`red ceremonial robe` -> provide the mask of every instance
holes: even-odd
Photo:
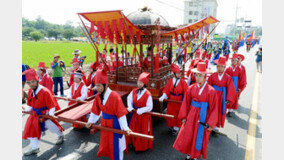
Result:
[[[39,84],[45,87],[50,90],[53,96],[54,96],[53,90],[52,92],[53,85],[53,81],[51,77],[49,75],[45,74],[43,76],[39,76],[38,78],[39,80]],[[60,110],[60,106],[59,105],[56,98],[54,97],[54,101],[56,106],[55,107],[55,111],[56,111]]]
[[[240,78],[238,82],[238,87],[240,91],[238,94],[239,97],[241,93],[245,88],[247,84],[247,79],[245,66],[241,64],[239,67],[240,69]]]
[[[191,72],[191,69],[196,68],[198,63],[201,62],[205,62],[206,64],[206,69],[208,66],[209,61],[208,60],[204,60],[197,58],[195,59],[193,59],[190,64],[189,69],[186,74],[188,78],[190,76],[191,79],[190,84],[190,85],[195,83],[196,81],[194,74],[194,73]]]
[[[32,89],[29,89],[28,94],[27,105],[34,108],[35,109],[43,109],[45,106],[48,109],[40,111],[42,113],[41,114],[45,115],[47,110],[48,110],[56,106],[52,93],[46,88],[39,85],[39,87],[41,87],[39,91],[34,98],[32,94],[33,93]],[[36,111],[31,110],[31,111],[33,114],[29,116],[26,122],[23,134],[23,139],[31,138],[36,137],[34,138],[40,139],[42,131],[40,125],[39,121],[39,117],[36,113]],[[50,120],[58,126],[61,131],[64,131],[63,127],[55,120]]]
[[[151,61],[149,61],[147,57],[146,57],[143,62],[143,67],[144,67],[148,69],[150,67],[151,63]]]
[[[96,83],[95,82],[95,78],[96,74],[95,72],[93,76],[92,73],[90,73],[87,78],[86,81],[86,85],[87,87],[90,86],[90,88],[94,88]],[[88,90],[88,97],[89,97],[95,94],[97,92],[90,90]]]
[[[218,100],[215,89],[211,86],[207,84],[203,84],[205,85],[201,95],[199,95],[200,87],[199,89],[197,82],[188,88],[179,113],[179,119],[186,119],[186,123],[182,125],[179,133],[175,142],[174,143],[173,147],[180,152],[184,154],[189,154],[193,158],[200,158],[203,154],[203,159],[207,159],[207,148],[210,132],[210,131],[204,128],[204,132],[201,149],[198,151],[196,147],[197,134],[199,126],[200,114],[201,109],[197,107],[192,106],[191,102],[193,100],[197,102],[207,102],[208,104],[205,123],[209,125],[213,129],[217,123],[218,119]]]
[[[134,132],[135,132],[148,135],[153,135],[152,130],[152,124],[151,115],[147,114],[143,114],[139,115],[135,112],[133,112],[129,126],[130,129]],[[135,148],[136,151],[144,151],[148,149],[153,149],[153,142],[148,140],[144,140],[140,138],[130,137],[128,137],[127,140],[127,145],[132,144]],[[145,92],[139,99],[138,101],[137,98],[137,94],[138,88],[137,88],[133,90],[133,103],[134,107],[140,108],[145,107],[149,96],[151,96],[151,94],[147,89]]]
[[[54,91],[52,91],[53,87],[53,81],[51,77],[49,75],[45,74],[43,76],[39,76],[38,78],[39,80],[39,84],[47,88],[52,92]]]
[[[226,101],[230,102],[226,106],[224,114],[222,116],[222,104],[223,106],[222,100],[223,96],[223,92],[221,91],[216,90],[217,94],[218,102],[219,102],[218,106],[218,120],[217,127],[224,127],[225,120],[227,109],[227,107],[233,104],[235,100],[236,94],[236,93],[232,79],[228,74],[224,73],[223,72],[223,76],[221,80],[219,80],[217,71],[211,75],[209,77],[207,81],[208,84],[212,86],[215,85],[219,87],[226,87]]]
[[[70,98],[75,99],[77,99],[75,98],[81,97],[81,90],[84,85],[85,85],[82,81],[79,85],[79,86],[76,90],[74,89],[75,85],[74,83],[72,84],[71,89],[71,93],[72,97]],[[82,117],[78,119],[78,121],[87,122],[86,116],[82,116]],[[83,128],[83,126],[74,124],[71,125],[75,128]],[[77,102],[74,101],[70,101],[68,104],[69,107],[71,105]]]
[[[84,76],[82,78],[83,81],[86,85],[86,77],[84,73],[81,69],[77,68],[79,69],[76,69],[72,70],[71,76],[70,77],[69,84],[71,87],[74,82],[74,74],[73,74],[76,70],[80,70]]]
[[[127,109],[125,107],[119,94],[114,91],[111,91],[111,92],[104,106],[101,104],[101,100],[98,93],[95,97],[91,112],[96,115],[100,115],[101,111],[106,114],[116,116],[118,119],[128,113]],[[101,134],[100,141],[99,150],[97,154],[97,158],[103,156],[108,157],[112,160],[114,160],[114,148],[113,150],[114,142],[114,134],[111,132],[100,130]],[[105,119],[101,116],[101,126],[106,127],[113,128],[113,119]]]
[[[238,77],[238,83],[236,84],[239,84],[240,78],[240,71],[239,67],[235,66],[234,68],[235,68],[234,70],[232,66],[228,66],[230,67],[226,68],[225,73],[226,73],[232,77],[233,80],[233,77]],[[235,100],[233,104],[229,106],[228,105],[228,109],[233,109],[237,110],[238,108],[238,96],[239,94],[236,88],[235,88],[235,84],[234,83],[234,87],[236,91],[237,93],[235,97]]]
[[[185,93],[187,90],[188,86],[185,80],[184,79],[180,79],[179,83],[174,87],[173,78],[171,78],[168,82],[166,86],[164,88],[163,93],[165,93],[170,100],[182,101]],[[168,102],[167,109],[167,114],[174,115],[174,119],[166,119],[168,128],[169,127],[173,127],[175,126],[180,128],[182,124],[181,120],[178,119],[178,115],[180,110],[181,104],[178,103]]]
[[[113,69],[116,69],[117,67],[117,61],[112,62],[113,64]],[[118,67],[122,67],[123,66],[123,62],[119,60],[118,63]]]

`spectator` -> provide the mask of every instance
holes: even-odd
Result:
[[[26,103],[26,100],[25,99],[27,98],[27,94],[28,93],[24,92],[24,88],[26,81],[26,77],[24,72],[26,72],[24,71],[28,69],[26,67],[23,63],[22,65],[22,103]]]
[[[255,55],[258,56],[256,58],[257,68],[257,72],[263,73],[262,72],[262,47],[259,47],[259,49],[256,53]]]
[[[58,54],[55,54],[53,58],[53,61],[51,63],[51,67],[53,71],[52,80],[53,78],[54,86],[54,95],[57,95],[58,89],[58,82],[60,86],[60,91],[61,97],[67,97],[64,95],[63,86],[63,75],[62,71],[63,71],[62,67],[64,67],[64,64],[61,60],[60,62],[58,61],[60,57]]]
[[[85,61],[86,56],[82,56],[82,57],[79,56],[81,52],[80,50],[76,49],[76,51],[75,49],[73,53],[74,55],[72,62],[75,58],[76,59],[80,62],[80,66],[83,67],[84,59]]]

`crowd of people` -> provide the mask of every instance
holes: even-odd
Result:
[[[47,68],[44,62],[39,62],[37,72],[34,68],[27,69],[26,65],[22,65],[23,77],[23,88],[26,82],[30,88],[28,92],[25,111],[34,112],[27,120],[23,134],[23,139],[30,139],[31,148],[23,155],[28,156],[39,152],[39,140],[43,132],[47,129],[58,136],[57,145],[63,144],[64,138],[63,132],[64,128],[55,120],[45,120],[36,115],[46,114],[53,116],[56,111],[61,109],[53,95],[57,95],[59,83],[60,87],[60,95],[74,100],[68,103],[69,106],[77,102],[82,101],[91,96],[95,95],[91,113],[78,119],[79,120],[87,123],[86,127],[91,128],[93,124],[100,122],[101,126],[118,129],[125,131],[129,134],[135,132],[153,136],[152,121],[151,116],[146,112],[151,112],[153,108],[153,99],[151,93],[147,88],[150,76],[149,72],[142,72],[138,78],[137,87],[131,91],[127,97],[127,106],[124,105],[119,94],[109,88],[107,71],[113,71],[122,66],[135,64],[135,59],[123,50],[116,60],[115,51],[112,47],[107,55],[107,49],[103,50],[100,58],[89,66],[89,75],[85,74],[82,69],[85,57],[79,57],[80,50],[75,50],[73,59],[71,63],[73,68],[69,83],[69,91],[67,95],[64,94],[62,73],[65,68],[64,62],[59,60],[60,56],[56,53],[50,65],[53,71],[52,79],[47,73]],[[168,102],[167,107],[167,114],[175,116],[173,119],[166,119],[169,133],[177,137],[172,147],[185,155],[187,160],[199,159],[202,156],[205,160],[207,157],[207,147],[210,134],[215,137],[218,136],[216,131],[225,126],[225,119],[234,116],[234,110],[238,110],[238,100],[241,94],[247,85],[246,74],[246,70],[242,63],[245,59],[244,55],[238,53],[236,47],[231,55],[231,43],[227,38],[222,42],[217,42],[213,41],[204,45],[200,49],[195,45],[191,45],[188,56],[191,60],[188,70],[184,77],[180,66],[173,63],[169,65],[174,76],[163,89],[162,94],[159,98],[160,103],[166,100],[181,101],[183,103]],[[153,141],[130,137],[101,130],[99,150],[97,154],[98,157],[104,156],[114,160],[122,160],[124,152],[129,148],[133,148],[137,151],[145,151],[149,149],[153,149]],[[152,61],[150,55],[151,47],[148,47],[143,62],[137,65],[147,70],[151,65]],[[162,65],[168,65],[167,50],[161,50],[159,57],[159,62]],[[262,48],[256,53],[257,57],[258,68],[261,65]],[[211,69],[211,65],[216,65],[217,70],[213,73]],[[81,129],[83,126],[73,124],[74,129]],[[177,59],[180,52],[178,46],[177,53]],[[183,60],[178,60],[178,64],[182,64]],[[129,114],[128,118],[125,116]]]

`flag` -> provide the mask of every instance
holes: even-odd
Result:
[[[136,45],[134,45],[132,57],[135,57]]]
[[[90,28],[90,34],[91,36],[94,31],[94,22],[92,20]]]
[[[249,41],[251,41],[254,37],[254,30],[251,34],[250,38],[249,36]]]
[[[241,39],[241,35],[242,35],[240,30],[239,35],[238,41],[239,43]]]
[[[106,39],[107,37],[108,41],[112,42],[113,44],[113,36],[110,29],[109,22],[110,21],[105,21],[105,32],[107,36]]]

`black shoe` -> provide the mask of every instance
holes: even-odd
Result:
[[[172,135],[175,136],[178,134],[178,131],[177,131],[173,129],[172,131]]]
[[[214,132],[211,132],[211,135],[214,137],[218,137],[218,133],[217,135],[216,132],[212,131]]]
[[[232,117],[232,112],[228,112],[227,115],[228,117]]]
[[[170,135],[173,131],[173,127],[169,127],[168,129],[168,133],[170,133]]]

